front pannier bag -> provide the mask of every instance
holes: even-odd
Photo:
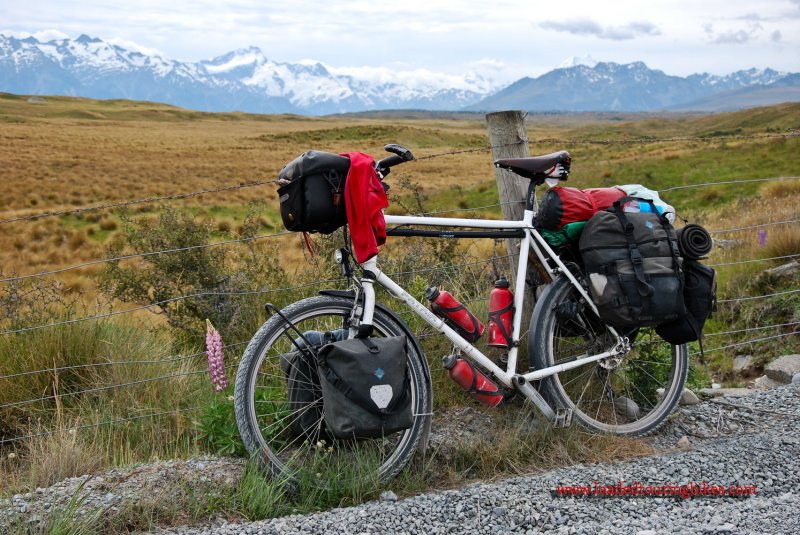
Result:
[[[383,436],[412,427],[412,409],[407,361],[406,336],[378,338],[355,338],[327,344],[320,349],[318,356],[319,373],[324,405],[324,419],[328,430],[337,438],[373,438]]]
[[[322,395],[316,363],[313,354],[308,350],[304,349],[280,355],[280,361],[286,375],[288,404],[290,414],[289,427],[293,436],[298,437],[316,439],[320,436],[325,437],[324,423],[322,421],[323,408]]]
[[[308,348],[306,341],[314,348],[318,348],[325,344],[344,339],[349,332],[345,329],[340,329],[333,331],[305,331],[302,336],[295,339],[293,345],[296,350],[280,355],[280,363],[285,373],[286,380],[289,415],[289,428],[293,436],[314,440],[328,437],[323,418],[323,399],[316,359],[312,350]]]
[[[350,164],[349,158],[331,153],[311,150],[304,153],[285,166],[279,174],[278,181],[279,186],[278,191],[281,215],[285,227],[288,231],[331,233],[347,223],[344,195],[344,187]]]
[[[655,208],[651,212],[623,213],[622,205],[632,198],[625,197],[615,202],[609,210],[595,214],[583,230],[579,244],[580,253],[585,265],[590,294],[603,320],[611,326],[623,329],[657,325],[675,320],[685,313],[683,294],[683,281],[676,235],[675,231],[664,216],[658,214]]]

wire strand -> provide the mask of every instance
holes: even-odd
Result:
[[[794,294],[800,292],[800,290],[790,290],[788,291],[779,292],[758,296],[750,296],[738,298],[719,300],[716,302],[721,303],[726,303],[753,300],[761,299],[790,294]]]
[[[190,376],[209,373],[208,369],[199,370],[169,374],[128,382],[91,388],[73,392],[70,392],[37,398],[8,403],[0,405],[0,409],[13,408],[32,404],[37,402],[41,402],[99,392],[160,381],[163,380]],[[231,369],[237,367],[237,365],[226,365],[224,369]]]
[[[774,181],[800,179],[800,176],[788,176],[784,177],[779,177],[755,179],[747,179],[727,181],[713,182],[704,183],[670,187],[665,189],[659,190],[661,192],[668,192],[677,190],[711,186],[737,184]]]
[[[736,330],[727,331],[716,333],[711,333],[703,336],[707,338],[727,335],[734,334],[739,334],[745,332],[780,328],[790,326],[795,326],[800,325],[800,322],[793,322],[787,323],[748,328]]]
[[[183,295],[157,302],[117,311],[56,322],[11,330],[1,331],[0,335],[17,334],[50,327],[54,327],[94,320],[104,319],[110,317],[132,313],[137,311],[146,310],[164,305],[189,299],[217,296],[235,296],[258,295],[318,286],[324,284],[328,284],[341,281],[343,279],[329,279],[305,284],[288,287],[258,290],[238,291],[216,292],[200,292],[193,294]]]
[[[144,310],[149,310],[153,308],[189,299],[218,296],[236,296],[259,295],[289,291],[329,284],[341,283],[347,279],[341,278],[318,281],[311,283],[280,288],[274,288],[258,290],[230,291],[220,292],[201,292],[178,296],[157,302],[117,311],[50,323],[15,329],[0,331],[0,335],[6,335],[23,333],[41,329],[66,325],[107,318],[131,313]],[[436,271],[443,271],[489,263],[491,259],[473,262],[398,272],[389,273],[390,276],[398,276]],[[499,259],[508,258],[516,255],[504,255],[493,258]]]
[[[185,412],[195,411],[204,407],[200,406],[195,406],[182,409],[179,409],[125,418],[92,424],[87,424],[70,428],[71,429],[79,430],[110,425],[154,417],[179,414]],[[17,442],[19,441],[46,436],[50,436],[65,429],[62,428],[48,431],[0,440],[0,445]]]
[[[800,256],[800,254],[793,254],[782,256],[747,260],[731,262],[715,264],[708,264],[709,267],[719,267],[745,264],[763,262],[767,261],[785,259],[790,258],[794,258]]]
[[[135,253],[90,261],[83,263],[53,270],[30,274],[0,279],[0,283],[8,283],[58,274],[94,265],[113,262],[135,258],[142,258],[164,254],[169,254],[213,247],[249,242],[291,234],[290,230],[275,233],[221,241],[207,244],[201,244],[177,248],[146,252],[142,253]]]
[[[129,200],[84,207],[63,210],[44,212],[29,215],[10,218],[0,220],[0,224],[22,221],[26,221],[55,216],[72,215],[92,211],[96,211],[130,206],[138,204],[151,203],[189,198],[207,194],[211,194],[238,190],[267,184],[274,183],[274,180],[262,180],[234,185],[207,189],[191,192]]]
[[[764,341],[781,338],[798,334],[795,332],[790,333],[786,333],[760,338],[753,339],[746,341],[738,343],[708,349],[704,349],[704,353],[707,354],[713,352],[731,348],[738,347]],[[701,355],[700,351],[691,353],[691,355]]]
[[[741,231],[772,226],[787,224],[796,223],[800,222],[800,219],[796,219],[794,220],[790,220],[767,223],[735,228],[716,230],[710,230],[709,232],[713,234],[717,234]]]
[[[161,364],[178,362],[206,355],[206,351],[163,359],[145,360],[117,361],[112,361],[82,364],[22,372],[13,374],[0,376],[0,380],[5,379],[10,379],[44,373],[63,372],[72,370],[121,365]],[[223,349],[234,348],[248,343],[248,341],[233,343],[223,345]]]
[[[654,137],[638,138],[595,140],[566,139],[552,138],[544,138],[537,140],[528,140],[528,144],[553,144],[576,145],[612,145],[619,144],[623,145],[638,144],[646,144],[672,142],[715,142],[733,140],[755,140],[786,139],[798,137],[796,132],[783,133],[745,134],[738,135],[718,136],[679,136],[659,138]]]

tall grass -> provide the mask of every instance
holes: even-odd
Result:
[[[190,412],[176,412],[197,406],[210,396],[203,357],[182,358],[197,352],[198,348],[175,346],[171,334],[163,330],[106,321],[87,321],[0,337],[0,406],[0,433],[5,440],[23,438],[3,447],[4,456],[13,452],[16,461],[8,467],[14,478],[5,478],[0,487],[7,490],[45,486],[66,477],[94,472],[106,466],[198,453]],[[155,417],[148,416],[165,412],[169,414]]]

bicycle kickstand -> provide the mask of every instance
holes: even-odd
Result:
[[[571,409],[557,408],[555,411],[531,384],[522,375],[517,375],[514,379],[517,389],[536,406],[549,421],[556,427],[568,427],[571,425],[573,412]]]

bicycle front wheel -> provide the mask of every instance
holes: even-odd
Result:
[[[346,333],[350,326],[349,319],[354,305],[353,300],[334,296],[315,296],[290,305],[280,312],[297,330],[292,329],[277,313],[267,320],[251,340],[240,363],[235,386],[235,405],[237,424],[246,449],[276,476],[294,482],[305,481],[317,486],[365,481],[384,482],[397,474],[411,458],[418,444],[430,412],[430,401],[422,358],[412,343],[408,344],[408,365],[413,424],[409,429],[376,439],[342,440],[333,438],[325,431],[322,398],[318,395],[300,402],[292,395],[287,378],[293,377],[295,389],[299,385],[312,391],[320,387],[308,363],[303,369],[297,361],[286,357],[297,352],[294,340],[299,338],[297,331],[304,333],[311,344],[320,345],[328,338]],[[392,336],[407,334],[398,322],[376,308],[374,316],[374,336]]]
[[[575,418],[586,427],[601,432],[629,436],[645,435],[657,429],[671,412],[680,399],[688,373],[688,348],[686,344],[674,346],[661,339],[652,328],[642,328],[629,334],[632,348],[626,354],[608,358],[555,374],[543,379],[541,389],[547,400],[561,408],[571,409]],[[601,353],[612,348],[617,340],[586,303],[567,277],[561,276],[552,283],[537,303],[531,321],[532,334],[529,350],[536,368],[541,369],[572,361],[581,356]]]

